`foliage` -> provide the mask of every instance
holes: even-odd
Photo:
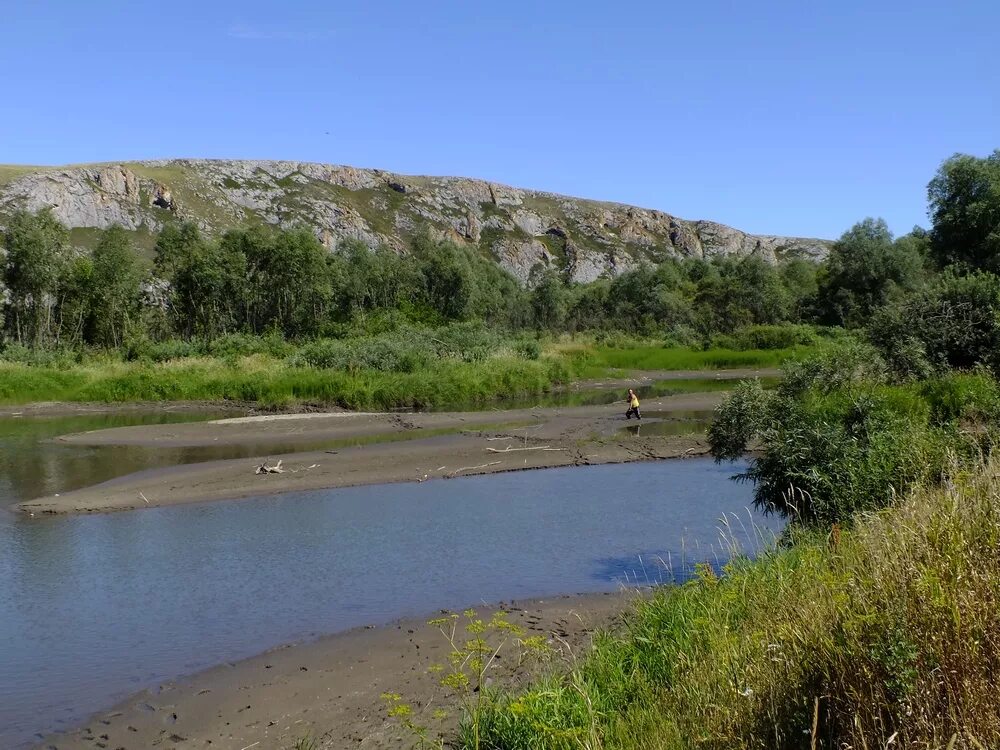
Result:
[[[730,334],[718,334],[711,337],[710,346],[716,348],[739,350],[768,350],[789,349],[800,346],[811,347],[819,343],[819,335],[814,327],[801,324],[783,324],[781,325],[754,325],[739,329]]]
[[[944,162],[928,186],[929,211],[932,219],[931,244],[935,257],[941,265],[957,264],[993,272],[1000,272],[1000,149],[985,158],[957,154]]]
[[[137,262],[137,253],[128,236],[120,227],[113,227],[103,234],[94,251],[89,273],[91,291],[90,310],[89,339],[95,343],[110,348],[118,348],[129,335],[133,326],[138,322],[140,307],[140,272]]]
[[[854,226],[835,243],[828,259],[819,276],[817,294],[820,319],[827,324],[857,327],[864,325],[873,311],[899,295],[917,288],[922,275],[923,259],[910,243],[895,242],[884,220],[868,218]]]
[[[8,294],[6,322],[8,335],[18,342],[37,346],[48,342],[54,337],[53,324],[53,312],[59,293],[59,284],[68,260],[68,231],[52,215],[51,211],[46,210],[35,214],[16,212],[7,222],[3,245],[6,257],[4,273],[4,285]]]
[[[718,578],[706,567],[696,580],[660,591],[637,604],[622,630],[599,636],[587,658],[568,674],[543,680],[524,692],[504,696],[481,719],[483,746],[508,749],[637,748],[733,750],[913,747],[969,750],[1000,746],[1000,698],[994,669],[1000,658],[1000,498],[997,464],[990,463],[981,471],[953,473],[948,486],[916,490],[894,509],[864,516],[852,529],[824,534],[795,532],[789,544],[751,560],[737,556]]]
[[[874,317],[868,331],[870,340],[881,349],[893,368],[902,376],[918,376],[953,368],[966,369],[981,365],[997,368],[1000,364],[1000,278],[990,273],[977,272],[962,276],[948,270],[934,285],[901,302],[883,309]]]
[[[917,386],[886,386],[883,367],[863,344],[835,345],[786,368],[786,376],[775,393],[766,392],[756,383],[742,383],[718,408],[708,436],[716,460],[734,460],[753,445],[759,452],[741,477],[754,483],[755,504],[766,511],[777,511],[802,523],[826,526],[835,523],[847,523],[859,512],[887,507],[916,483],[941,477],[950,461],[973,459],[992,448],[992,420],[997,413],[997,385],[986,372],[975,376],[952,374]],[[972,421],[977,429],[967,429]]]
[[[470,609],[460,615],[452,612],[428,622],[439,630],[447,645],[447,664],[432,664],[430,671],[438,675],[440,684],[458,705],[463,714],[461,732],[466,746],[478,750],[484,746],[481,741],[483,717],[495,710],[496,687],[491,684],[501,653],[516,647],[516,660],[519,666],[529,658],[537,662],[545,661],[552,653],[544,636],[527,636],[521,627],[508,621],[506,611],[495,611],[487,621],[474,610]],[[433,736],[429,726],[419,723],[412,706],[398,693],[386,692],[381,697],[386,702],[388,716],[396,720],[418,740],[419,746],[444,748],[444,735]],[[447,717],[447,712],[438,709],[433,717],[438,720]],[[511,656],[505,653],[504,658],[511,661]]]

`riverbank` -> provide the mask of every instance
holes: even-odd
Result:
[[[394,413],[361,413],[345,412],[272,415],[186,423],[115,428],[59,437],[58,442],[81,446],[145,446],[150,448],[244,446],[250,451],[260,447],[259,456],[213,461],[139,472],[86,488],[23,502],[16,508],[33,515],[112,511],[358,485],[430,480],[518,470],[648,460],[704,454],[708,449],[702,433],[705,419],[722,397],[721,392],[672,396],[644,402],[645,419],[640,423],[623,419],[620,405],[522,409],[485,412]],[[259,465],[276,466],[281,461],[281,473],[256,474]]]
[[[388,714],[383,692],[398,692],[414,709],[414,719],[439,731],[454,731],[459,715],[431,667],[447,661],[448,645],[441,633],[427,621],[440,614],[403,620],[385,626],[360,628],[309,642],[277,648],[241,662],[219,666],[185,679],[132,695],[113,708],[96,715],[74,732],[48,736],[36,747],[47,750],[142,749],[161,745],[178,749],[211,747],[226,750],[292,748],[303,738],[312,738],[317,748],[380,748],[399,745],[406,736]],[[637,594],[625,592],[555,597],[476,608],[485,619],[500,610],[508,612],[507,620],[523,628],[527,636],[543,636],[557,653],[571,662],[589,649],[593,631],[611,626]],[[513,645],[503,652],[493,678],[503,685],[517,687],[529,673],[519,667]],[[447,718],[434,718],[436,708],[450,712]]]

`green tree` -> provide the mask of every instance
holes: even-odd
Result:
[[[6,264],[4,279],[8,294],[8,314],[6,318],[8,330],[19,342],[40,345],[53,337],[53,309],[57,301],[58,285],[69,257],[68,246],[68,231],[52,214],[49,209],[34,214],[22,211],[16,212],[9,219],[4,235],[4,248],[6,252]]]
[[[347,317],[363,311],[380,310],[393,310],[414,304],[417,290],[421,288],[423,280],[412,258],[404,257],[387,247],[380,247],[373,251],[359,241],[350,241],[339,254],[331,256],[331,262],[335,269],[332,276],[337,299],[337,305]]]
[[[196,225],[189,221],[179,225],[175,224],[166,224],[158,236],[154,249],[154,272],[161,278],[169,278],[175,273],[178,266],[185,262],[191,254],[201,251],[205,241]]]
[[[689,325],[691,318],[691,305],[689,299],[692,289],[682,266],[675,261],[668,260],[655,267],[644,265],[620,275],[611,281],[607,294],[608,314],[611,324],[621,329],[647,334],[662,333],[675,327]]]
[[[262,228],[227,231],[220,244],[224,255],[245,258],[246,270],[245,320],[250,331],[260,334],[275,327],[289,337],[314,335],[320,329],[329,312],[332,295],[326,249],[309,230],[299,228],[283,232]]]
[[[852,327],[864,326],[874,310],[900,295],[917,288],[923,276],[923,258],[909,242],[895,243],[884,220],[867,218],[844,233],[834,245],[819,277],[817,306],[821,322]]]
[[[91,311],[94,285],[93,280],[93,258],[88,254],[81,254],[71,259],[63,268],[63,277],[59,283],[59,301],[57,306],[56,325],[60,342],[76,345],[84,342],[88,329],[88,325],[92,318]]]
[[[968,369],[982,364],[1000,371],[1000,277],[988,272],[978,272],[962,275],[949,271],[928,288],[880,311],[873,318],[868,328],[869,339],[878,347],[899,375],[927,375],[929,370]]]
[[[569,287],[567,304],[568,308],[566,326],[572,332],[607,328],[609,324],[608,313],[610,282],[606,279],[598,279],[592,282],[576,284]]]
[[[928,198],[933,227],[931,231],[931,244],[935,257],[942,266],[957,263],[985,270],[1000,271],[1000,149],[984,159],[958,153],[943,163],[928,186]]]
[[[717,273],[705,273],[698,282],[694,303],[696,324],[704,334],[719,332],[729,333],[739,328],[757,324],[773,324],[787,320],[792,302],[789,294],[776,267],[757,256],[748,256],[741,259],[726,259],[716,263]]]
[[[560,330],[565,323],[567,312],[567,291],[565,285],[557,273],[547,268],[537,276],[530,296],[532,313],[536,327],[540,329]]]
[[[246,259],[241,249],[231,244],[210,242],[191,245],[188,252],[178,258],[172,278],[172,315],[176,329],[184,335],[211,338],[238,330],[244,314],[247,292]]]
[[[468,259],[453,242],[437,242],[427,236],[417,237],[414,243],[414,252],[424,280],[424,293],[427,304],[444,319],[459,320],[467,319],[471,312],[471,305],[475,291],[475,281],[471,265]]]
[[[815,304],[818,291],[818,277],[819,265],[814,261],[798,258],[794,258],[781,263],[778,270],[781,281],[790,302],[789,314],[792,319],[798,321],[803,321],[810,318]]]
[[[139,317],[141,271],[138,265],[138,252],[126,231],[117,225],[104,232],[93,252],[91,279],[92,297],[90,312],[92,317],[90,326],[92,343],[111,348],[120,346]]]

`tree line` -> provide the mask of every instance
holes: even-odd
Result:
[[[873,336],[887,338],[900,365],[918,372],[941,362],[970,362],[997,355],[987,351],[997,344],[994,319],[1000,307],[1000,153],[984,158],[958,155],[943,163],[927,189],[932,226],[895,238],[881,219],[865,219],[843,234],[823,261],[790,258],[773,265],[757,257],[711,259],[680,258],[638,267],[612,279],[570,284],[558,270],[539,269],[526,289],[477,249],[419,234],[405,253],[348,242],[340,252],[331,253],[305,228],[246,227],[208,238],[192,224],[167,225],[156,238],[152,261],[143,258],[129,233],[117,226],[102,232],[91,252],[71,248],[68,231],[47,211],[12,214],[3,231],[3,340],[33,347],[59,346],[117,348],[134,339],[210,339],[233,333],[277,333],[291,340],[338,336],[353,321],[390,311],[418,324],[438,325],[452,321],[480,320],[496,328],[561,332],[616,330],[688,344],[707,344],[715,336],[755,325],[806,323],[871,330]],[[966,331],[963,344],[944,346],[958,327]]]

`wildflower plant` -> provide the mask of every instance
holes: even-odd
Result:
[[[507,611],[496,611],[486,620],[471,608],[461,614],[453,613],[429,621],[429,625],[438,629],[449,646],[445,662],[433,664],[427,670],[438,677],[439,685],[449,693],[449,697],[462,713],[462,734],[476,750],[480,748],[480,731],[484,715],[496,702],[498,695],[492,688],[493,680],[491,673],[498,665],[501,652],[513,645],[517,647],[516,667],[520,669],[528,659],[540,664],[550,659],[553,651],[544,635],[526,636],[522,627],[509,621]],[[418,740],[418,747],[444,748],[443,736],[432,737],[430,729],[416,721],[413,708],[400,694],[388,692],[381,696],[386,703],[388,717],[394,719]],[[450,712],[438,708],[431,716],[438,722],[448,718]]]

